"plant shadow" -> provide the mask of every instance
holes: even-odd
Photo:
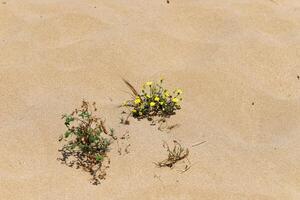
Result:
[[[62,164],[72,168],[81,169],[90,174],[91,176],[90,182],[94,185],[99,185],[101,180],[105,179],[106,173],[106,169],[109,168],[109,164],[110,162],[106,155],[102,161],[98,161],[88,154],[68,148],[69,147],[65,146],[58,150],[59,151],[61,155],[62,156],[56,159]]]

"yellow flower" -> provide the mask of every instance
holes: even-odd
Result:
[[[174,98],[173,97],[172,102],[177,103],[179,100],[176,98]]]
[[[147,87],[148,86],[150,86],[154,83],[150,81],[146,82]]]
[[[150,106],[152,107],[156,105],[156,103],[154,102],[150,102]]]
[[[132,110],[132,113],[136,113],[137,111],[136,110]]]
[[[165,102],[160,102],[160,105],[163,105],[164,103]]]
[[[181,89],[177,89],[176,92],[178,94],[182,94],[182,90]]]
[[[152,97],[148,94],[146,94],[146,97],[148,98]]]
[[[136,98],[134,102],[136,104],[137,104],[141,103],[141,99],[140,98]]]
[[[154,99],[155,101],[159,101],[161,99],[159,97],[155,97]]]
[[[164,94],[167,98],[168,97],[170,96],[167,90]]]

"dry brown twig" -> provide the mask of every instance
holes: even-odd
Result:
[[[164,141],[163,147],[166,148],[166,149],[168,153],[168,158],[162,161],[155,163],[158,167],[168,167],[172,168],[173,167],[175,163],[188,157],[189,153],[189,151],[187,148],[183,148],[180,143],[175,140],[173,140],[174,145],[173,149],[170,149],[169,145],[165,142]]]
[[[167,129],[170,130],[171,130],[175,128],[180,126],[180,124],[175,124],[168,126]]]
[[[154,176],[153,177],[158,179],[161,183],[164,189],[165,187],[164,182],[162,180],[160,175],[154,174]]]
[[[129,148],[131,145],[132,144],[126,144],[128,145],[124,148],[126,149],[124,150],[126,154],[130,153]]]
[[[192,165],[189,159],[187,158],[186,157],[187,163],[185,165],[184,169],[180,170],[176,170],[179,171],[181,173],[183,173],[189,170],[192,166]]]
[[[158,130],[160,131],[164,131],[169,132],[175,128],[179,127],[181,125],[177,123],[176,124],[168,125],[168,122],[166,118],[162,118],[158,120],[156,121],[158,122],[154,122],[154,126],[156,123],[160,123],[159,124]]]
[[[129,133],[128,132],[127,130],[122,136],[118,138],[117,143],[118,151],[119,155],[122,155],[122,151],[124,148],[124,153],[127,154],[129,154],[130,153],[129,148],[131,145],[132,144],[128,144],[128,140],[130,137]],[[121,141],[124,140],[125,140],[125,143]],[[125,147],[123,146],[126,145]]]
[[[139,96],[139,94],[135,88],[126,80],[124,78],[122,79],[132,92],[135,96]]]
[[[122,150],[119,144],[119,141],[117,140],[118,151],[119,155],[122,155]]]
[[[129,125],[130,124],[129,120],[128,120],[131,115],[131,113],[129,113],[125,119],[124,119],[123,115],[120,119],[120,123],[125,125]]]
[[[175,124],[168,126],[167,124],[164,128],[163,125],[161,124],[163,124],[162,122],[158,128],[159,131],[164,131],[169,132],[175,128],[179,127],[181,125],[179,124]]]
[[[194,147],[198,146],[207,142],[208,141],[201,141],[203,142],[199,142],[192,145],[192,147]]]

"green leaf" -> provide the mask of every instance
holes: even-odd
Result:
[[[97,138],[95,136],[91,135],[89,137],[89,141],[90,143],[94,143]]]
[[[65,117],[66,118],[65,121],[65,125],[68,126],[70,125],[70,122],[74,121],[74,117],[70,115]]]
[[[95,157],[96,159],[96,161],[102,161],[103,160],[103,156],[99,155],[98,153]]]
[[[110,128],[110,132],[112,136],[113,135],[115,134],[115,130],[112,128]]]
[[[65,134],[65,138],[67,138],[73,133],[70,131],[66,131]]]
[[[91,115],[89,112],[85,111],[81,113],[77,116],[80,116],[83,120],[85,118],[89,118]]]

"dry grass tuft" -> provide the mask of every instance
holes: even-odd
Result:
[[[168,167],[172,168],[173,167],[175,163],[188,157],[189,153],[189,151],[187,148],[183,148],[180,143],[175,140],[173,141],[174,145],[173,149],[172,150],[166,142],[164,142],[163,147],[167,150],[168,154],[168,158],[162,161],[155,163],[158,167]]]

